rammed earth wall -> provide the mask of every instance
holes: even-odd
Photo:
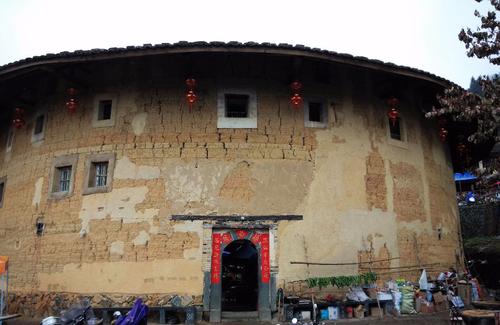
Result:
[[[355,274],[362,272],[357,265],[337,266],[312,266],[289,264],[293,261],[328,262],[347,262],[395,258],[375,266],[386,267],[431,263],[439,263],[445,268],[456,264],[456,254],[460,255],[456,205],[451,163],[445,145],[439,141],[435,127],[422,118],[418,89],[408,80],[400,107],[404,122],[404,142],[389,139],[386,101],[376,94],[377,85],[369,72],[342,67],[335,70],[330,84],[324,84],[305,75],[303,96],[325,100],[328,116],[326,128],[305,128],[303,110],[290,107],[288,87],[273,79],[247,75],[257,63],[235,64],[232,70],[223,60],[212,67],[221,74],[214,78],[206,74],[198,79],[198,100],[191,113],[185,103],[183,80],[170,77],[160,65],[140,63],[89,64],[87,77],[90,87],[79,94],[80,105],[74,114],[65,110],[64,87],[60,84],[26,113],[27,126],[15,131],[12,151],[5,150],[8,125],[2,126],[0,136],[0,177],[7,177],[4,202],[0,210],[0,254],[10,256],[10,289],[21,301],[32,301],[34,295],[71,293],[87,295],[110,294],[118,297],[138,294],[161,295],[182,294],[202,298],[205,273],[210,270],[210,230],[200,221],[171,221],[171,214],[216,215],[303,215],[303,221],[279,221],[272,228],[271,271],[278,287],[310,277]],[[255,89],[257,100],[257,129],[217,129],[217,90],[229,84]],[[111,154],[115,159],[110,192],[83,195],[88,156],[102,153]],[[54,199],[49,194],[54,160],[65,155],[76,155],[73,192],[69,197]],[[110,126],[94,127],[94,98],[102,93],[116,96],[114,123]],[[48,112],[44,140],[31,142],[34,112],[42,110]],[[39,217],[45,224],[44,235],[36,236],[35,223]],[[406,273],[394,276],[414,276]]]

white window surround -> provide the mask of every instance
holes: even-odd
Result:
[[[388,117],[386,116],[385,115],[386,136],[387,134],[388,143],[392,145],[407,149],[408,148],[407,133],[406,119],[400,112],[399,118],[400,131],[401,135],[401,140],[394,139],[391,137],[390,128],[390,121]]]
[[[316,128],[326,128],[328,124],[328,110],[327,101],[323,99],[313,98],[308,98],[310,99],[305,99],[303,103],[304,111],[304,123],[305,127]],[[314,121],[310,121],[309,118],[309,105],[311,102],[314,103],[320,103],[322,106],[322,111],[321,122]]]
[[[43,141],[45,137],[45,132],[47,124],[47,112],[43,111],[39,111],[34,115],[32,133],[31,141],[32,143],[39,142]],[[43,122],[41,132],[35,134],[36,129],[37,125],[37,120],[43,116]]]
[[[13,146],[15,132],[14,131],[14,127],[10,127],[7,134],[6,147],[6,152],[10,152],[12,150],[12,146]]]
[[[217,99],[217,114],[218,118],[217,123],[217,128],[257,128],[257,101],[256,90],[249,88],[222,88],[218,90]],[[240,118],[236,117],[226,117],[226,103],[225,96],[226,94],[245,95],[249,95],[248,110],[248,116]]]
[[[92,126],[95,127],[107,127],[114,126],[116,117],[117,105],[117,95],[113,93],[102,93],[95,96],[93,105],[94,105],[93,113]],[[109,119],[102,120],[98,120],[99,114],[100,101],[111,100],[112,102],[111,111],[111,115]]]

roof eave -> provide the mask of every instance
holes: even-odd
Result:
[[[31,58],[6,65],[0,68],[0,80],[8,80],[40,68],[52,65],[73,63],[103,61],[108,60],[128,58],[133,58],[171,54],[190,53],[238,53],[267,54],[287,56],[297,56],[326,61],[345,64],[405,76],[422,80],[433,83],[441,87],[448,87],[454,84],[445,79],[417,69],[406,67],[380,61],[322,50],[303,47],[292,46],[286,47],[277,46],[273,47],[269,46],[209,46],[211,45],[195,46],[165,47],[154,46],[148,47],[138,47],[120,48],[105,50],[98,50],[66,52]]]

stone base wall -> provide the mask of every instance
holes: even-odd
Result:
[[[144,294],[140,295],[124,294],[85,294],[53,292],[30,292],[28,293],[9,293],[8,306],[7,310],[8,314],[20,314],[27,317],[46,317],[60,314],[60,312],[67,309],[73,305],[89,299],[93,308],[104,307],[128,307],[132,306],[135,300],[140,297],[149,306],[171,306],[175,295],[157,294]],[[183,306],[196,305],[200,305],[202,300],[202,296],[178,296]]]

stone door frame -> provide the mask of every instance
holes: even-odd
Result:
[[[236,240],[243,239],[249,240],[256,246],[258,253],[258,299],[257,310],[260,321],[267,321],[271,320],[271,311],[274,299],[272,297],[276,287],[275,278],[275,272],[271,272],[271,243],[274,239],[268,225],[230,224],[232,225],[211,225],[205,234],[211,237],[205,236],[205,240],[204,244],[205,248],[210,247],[210,253],[209,257],[210,267],[209,272],[205,271],[204,282],[204,309],[209,311],[210,322],[220,322],[222,318],[221,302],[222,294],[222,281],[221,277],[222,257],[222,252],[227,245]],[[207,261],[205,259],[205,264],[208,268]],[[209,244],[206,239],[211,239]]]

